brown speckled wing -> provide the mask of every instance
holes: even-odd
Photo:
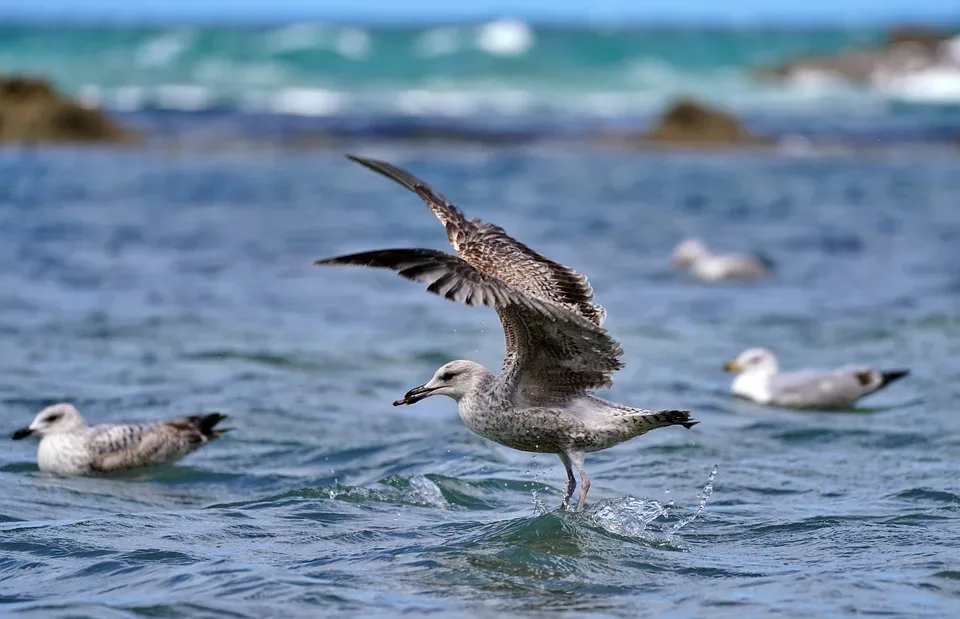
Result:
[[[106,425],[93,428],[94,433],[87,445],[95,454],[90,467],[95,471],[106,472],[162,464],[176,460],[196,449],[207,440],[197,427],[184,419],[146,425]]]
[[[561,399],[567,394],[610,386],[612,373],[621,368],[622,347],[604,329],[564,306],[535,296],[475,267],[464,260],[437,250],[423,249],[386,249],[317,260],[316,265],[349,265],[391,269],[407,279],[428,284],[428,291],[460,303],[495,307],[503,326],[506,342],[506,352],[503,368],[503,384],[513,385],[525,396],[538,398],[541,402],[552,397]]]
[[[602,325],[606,314],[604,308],[593,301],[593,290],[587,278],[570,268],[549,259],[509,236],[502,228],[477,219],[467,220],[463,213],[448,200],[429,185],[407,171],[386,162],[348,155],[348,158],[398,183],[417,194],[445,226],[450,243],[459,257],[482,272],[494,276],[532,296],[564,306],[597,325]]]

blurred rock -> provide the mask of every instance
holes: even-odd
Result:
[[[85,107],[57,92],[51,83],[41,78],[22,76],[0,77],[0,142],[34,143],[41,142],[94,142],[123,143],[132,141],[135,137],[134,133],[116,124],[102,111]]]
[[[861,49],[842,51],[835,54],[801,57],[777,66],[758,68],[754,73],[755,78],[762,81],[819,81],[840,80],[863,85],[874,85],[915,72],[937,69],[960,69],[960,62],[951,48],[951,34],[917,27],[900,27],[890,30],[884,40],[872,49]]]
[[[884,48],[888,49],[898,45],[905,44],[916,45],[925,48],[931,53],[936,53],[940,46],[951,39],[951,35],[943,32],[921,27],[900,26],[893,29],[888,33],[885,41]]]
[[[678,99],[668,110],[646,136],[647,140],[658,142],[705,144],[757,144],[765,141],[746,130],[735,116],[692,99]]]
[[[601,137],[603,143],[634,146],[657,145],[674,145],[699,147],[722,146],[755,146],[768,144],[772,141],[749,132],[735,116],[694,99],[682,98],[673,103],[648,132],[637,134],[606,135]]]

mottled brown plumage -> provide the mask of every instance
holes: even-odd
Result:
[[[186,417],[152,424],[114,425],[94,427],[87,444],[89,451],[94,454],[90,464],[91,469],[97,472],[106,472],[162,464],[174,461],[190,453],[210,441],[219,438],[226,430],[215,430],[214,426],[227,416],[213,412],[207,415]]]
[[[420,197],[445,227],[450,244],[461,259],[481,271],[495,276],[528,294],[563,305],[599,326],[603,323],[606,313],[603,307],[593,302],[593,290],[587,278],[570,268],[544,257],[527,246],[511,237],[501,227],[476,219],[468,220],[463,212],[428,184],[404,170],[385,162],[348,155],[348,158],[408,188]]]
[[[476,220],[470,221],[449,201],[408,172],[384,162],[350,156],[355,161],[394,180],[418,194],[443,223],[456,256],[435,250],[415,248],[376,250],[317,260],[319,265],[352,265],[391,269],[407,279],[428,284],[428,291],[460,303],[494,307],[502,324],[507,345],[501,373],[497,377],[478,364],[463,360],[453,361],[438,369],[431,381],[413,389],[394,405],[411,404],[433,395],[445,395],[456,400],[461,419],[473,432],[506,446],[525,451],[559,454],[569,477],[562,508],[568,505],[576,485],[572,468],[579,469],[583,486],[576,509],[582,510],[590,482],[583,466],[583,453],[605,449],[656,428],[679,425],[689,428],[698,422],[686,411],[651,411],[628,407],[598,398],[589,392],[612,385],[612,374],[623,366],[621,345],[602,328],[604,309],[593,302],[593,292],[585,277],[564,266],[547,259],[507,235],[501,228]]]
[[[41,439],[38,449],[38,468],[43,472],[65,475],[83,475],[111,472],[173,462],[218,438],[227,430],[214,427],[228,416],[218,413],[190,416],[168,421],[145,424],[108,424],[89,426],[74,406],[66,403],[60,403],[46,408],[38,413],[31,425],[16,431],[12,437],[16,440],[38,435]]]

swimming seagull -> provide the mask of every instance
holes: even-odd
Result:
[[[764,348],[752,348],[744,351],[734,360],[724,364],[724,370],[740,373],[732,383],[731,390],[734,394],[761,404],[771,404],[784,407],[821,409],[848,407],[860,398],[880,390],[895,381],[909,374],[909,370],[879,370],[868,366],[848,365],[836,369],[808,370],[780,373],[778,362],[773,352]]]
[[[403,278],[430,284],[426,290],[463,304],[492,306],[500,317],[506,340],[506,353],[500,374],[496,376],[479,364],[465,360],[451,361],[437,370],[430,381],[407,392],[394,406],[413,404],[430,396],[445,395],[456,401],[461,419],[471,431],[496,442],[521,451],[558,454],[566,469],[568,484],[561,508],[566,510],[576,486],[573,466],[580,474],[581,488],[576,510],[582,511],[591,481],[584,468],[584,453],[605,449],[654,429],[677,424],[690,428],[697,423],[686,410],[651,411],[629,407],[595,397],[590,391],[611,386],[611,375],[621,367],[622,346],[602,328],[606,310],[593,301],[593,291],[586,277],[539,254],[511,237],[501,228],[478,219],[468,220],[459,209],[421,180],[401,168],[377,160],[347,156],[354,161],[401,184],[418,195],[443,224],[456,256],[430,249],[384,249],[318,260],[319,265],[353,265],[393,269]]]
[[[697,278],[704,281],[712,282],[735,279],[755,279],[764,277],[771,274],[771,264],[765,259],[746,253],[712,254],[704,243],[698,239],[687,239],[678,244],[672,254],[671,260],[674,267],[688,270]]]
[[[16,430],[11,438],[18,441],[35,434],[41,438],[38,450],[38,468],[42,472],[64,475],[83,475],[111,472],[173,462],[192,452],[223,434],[227,429],[215,430],[215,426],[227,416],[218,412],[149,424],[109,424],[88,426],[76,408],[70,404],[62,403],[50,406],[39,412],[30,426]]]

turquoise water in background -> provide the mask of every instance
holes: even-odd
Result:
[[[57,478],[37,473],[35,444],[10,442],[0,459],[0,614],[27,617],[501,617],[950,617],[960,601],[960,158],[947,148],[896,148],[884,151],[648,152],[608,149],[572,139],[519,146],[477,141],[434,146],[382,139],[422,125],[552,136],[646,122],[677,94],[697,94],[734,110],[771,135],[816,134],[863,140],[945,141],[958,135],[957,108],[948,101],[908,101],[866,88],[821,84],[759,85],[748,78],[754,65],[880,40],[873,30],[798,32],[549,29],[499,25],[388,29],[309,25],[229,29],[0,26],[0,70],[36,72],[159,138],[170,132],[192,138],[174,149],[157,140],[128,148],[0,148],[0,408],[8,431],[23,426],[45,404],[74,401],[90,422],[145,421],[214,409],[230,414],[231,433],[173,466],[107,478]],[[456,306],[386,272],[313,267],[314,258],[380,247],[446,247],[443,229],[415,196],[343,159],[338,148],[290,148],[276,139],[320,129],[348,133],[352,151],[408,167],[473,215],[497,223],[522,241],[589,276],[627,361],[607,396],[639,407],[690,409],[702,424],[661,430],[586,459],[593,484],[585,514],[557,513],[565,478],[557,457],[517,453],[470,434],[446,399],[396,409],[389,404],[452,358],[470,358],[496,369],[503,356],[502,332],[493,311]],[[786,368],[867,362],[913,372],[851,411],[802,414],[733,400],[722,363],[755,344],[772,347]],[[700,285],[668,270],[669,251],[686,236],[700,236],[715,248],[760,250],[778,266],[776,279],[760,284]],[[204,149],[208,135],[254,137]]]
[[[890,135],[927,141],[960,136],[960,89],[953,88],[956,100],[935,80],[915,85],[909,94],[850,86],[823,78],[782,85],[757,83],[751,76],[755,69],[813,53],[831,53],[881,42],[885,33],[877,29],[821,30],[664,30],[533,26],[520,22],[505,21],[470,25],[423,27],[364,27],[308,23],[269,27],[119,27],[0,25],[0,71],[37,73],[50,76],[68,92],[118,111],[154,110],[282,115],[320,119],[349,117],[438,118],[484,126],[513,122],[559,133],[584,123],[592,126],[649,120],[678,95],[693,95],[738,112],[759,129],[779,133],[792,131],[869,136]]]

